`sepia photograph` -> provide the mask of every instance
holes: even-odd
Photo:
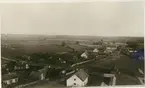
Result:
[[[64,88],[81,87],[98,87],[121,86],[128,86],[145,85],[144,68],[144,13],[143,2],[139,1],[117,2],[98,1],[86,2],[80,1],[82,2],[66,2],[32,3],[0,3],[0,16],[1,38],[1,82],[2,88],[56,88],[60,87]]]

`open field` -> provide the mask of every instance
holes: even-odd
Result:
[[[59,83],[57,82],[59,81],[43,81],[29,86],[24,88],[55,88],[59,87],[60,88],[64,88],[66,86]]]

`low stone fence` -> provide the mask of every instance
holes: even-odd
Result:
[[[74,66],[82,64],[95,60],[96,59],[92,59],[90,60],[84,61],[71,65],[71,67],[75,67]]]
[[[74,69],[73,71],[66,73],[66,75],[69,75],[75,72]]]

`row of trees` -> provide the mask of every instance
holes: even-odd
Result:
[[[62,41],[61,44],[61,46],[64,46],[68,44],[64,41]],[[76,41],[75,44],[79,45],[81,43],[78,41]]]
[[[131,48],[135,50],[138,48],[139,45],[140,44],[134,41],[127,41],[129,42],[125,42],[127,43],[127,47]]]

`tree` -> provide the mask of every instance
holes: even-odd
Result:
[[[96,42],[93,42],[93,45],[96,45]]]
[[[6,65],[6,69],[7,67],[9,72],[10,70],[10,72],[14,70],[14,66],[16,65],[16,62],[12,62],[14,61],[10,62]]]
[[[79,41],[76,41],[77,46],[79,43]]]
[[[117,45],[117,50],[120,50],[121,49],[121,45],[119,45],[118,47]]]
[[[93,42],[93,45],[98,45],[100,43],[98,42]]]
[[[127,47],[134,49],[136,49],[138,45],[137,43],[132,41],[128,41],[127,43]]]
[[[113,41],[113,44],[115,44],[115,41]]]
[[[66,44],[64,41],[60,44],[63,46],[67,45]]]

